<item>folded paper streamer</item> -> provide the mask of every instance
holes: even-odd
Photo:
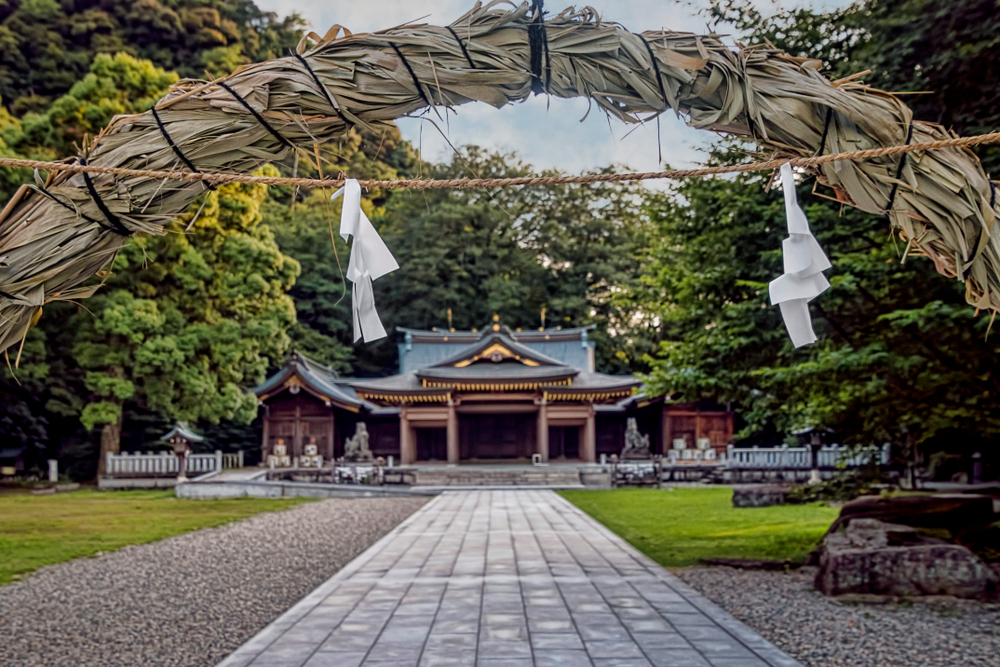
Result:
[[[354,237],[346,276],[352,283],[352,308],[354,324],[354,342],[363,337],[365,343],[385,337],[386,332],[376,312],[372,282],[400,267],[370,221],[361,209],[361,189],[356,179],[347,179],[344,186],[332,196],[332,200],[344,195],[340,229],[340,234],[346,243],[349,235]]]
[[[808,303],[831,285],[821,272],[832,266],[825,254],[812,234],[806,217],[797,200],[794,175],[790,165],[784,164],[780,170],[789,234],[782,244],[784,269],[784,274],[769,284],[769,292],[772,305],[779,305],[787,329],[795,348],[815,342],[817,338],[813,330]]]

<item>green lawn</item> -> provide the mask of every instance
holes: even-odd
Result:
[[[262,512],[285,509],[309,499],[253,499],[199,500],[177,499],[172,490],[101,492],[90,489],[50,496],[35,496],[24,494],[0,494],[0,584],[7,583],[39,567],[115,549],[126,545],[148,543],[193,530],[220,525]]]
[[[839,510],[818,504],[777,506],[764,508],[734,508],[731,503],[732,489],[724,488],[622,489],[610,491],[562,491],[563,496],[625,539],[644,553],[664,566],[677,567],[697,564],[700,558],[746,558],[803,561],[838,514]]]

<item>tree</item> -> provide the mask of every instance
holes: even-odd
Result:
[[[741,436],[750,437],[820,424],[835,428],[848,444],[924,442],[957,425],[983,434],[1000,433],[1000,385],[998,381],[1000,340],[986,337],[989,317],[976,318],[964,301],[960,283],[939,277],[930,265],[917,259],[900,262],[901,249],[879,233],[883,220],[849,208],[843,211],[810,195],[809,184],[801,185],[799,195],[816,237],[832,261],[831,289],[813,302],[811,309],[820,342],[796,351],[790,344],[777,309],[768,303],[767,283],[781,273],[781,241],[787,234],[782,195],[764,192],[765,175],[742,175],[732,180],[689,179],[679,185],[680,200],[664,197],[654,205],[654,219],[660,232],[643,300],[652,309],[659,302],[664,341],[647,384],[654,393],[670,393],[685,401],[708,397],[737,403],[746,423]]]
[[[74,152],[74,144],[81,145],[84,135],[96,136],[116,115],[139,113],[145,111],[167,92],[170,85],[178,80],[178,75],[156,67],[148,61],[139,60],[125,53],[98,54],[90,66],[90,71],[65,94],[51,104],[44,113],[28,113],[18,122],[11,122],[3,135],[10,146],[23,152],[46,153],[53,157],[61,157]]]
[[[401,270],[375,282],[376,302],[387,331],[397,326],[424,328],[447,326],[447,310],[452,309],[455,328],[482,327],[497,312],[509,326],[534,326],[546,307],[548,325],[576,326],[595,323],[601,369],[625,373],[642,364],[642,354],[652,350],[652,340],[642,312],[634,310],[623,286],[636,281],[642,267],[648,222],[641,203],[641,185],[478,190],[374,191],[365,193],[364,207],[400,263]],[[395,349],[392,337],[375,344],[354,346],[349,287],[343,280],[350,251],[337,234],[342,203],[328,201],[330,192],[314,192],[293,198],[291,190],[275,188],[276,196],[265,208],[282,248],[302,262],[303,272],[291,293],[296,302],[298,323],[291,333],[296,346],[343,371],[371,374],[394,373]],[[361,178],[484,176],[497,177],[529,174],[534,170],[514,156],[491,153],[468,146],[448,164],[418,164],[414,150],[392,127],[384,135],[352,132],[344,141],[320,151],[324,173],[344,173]],[[300,158],[298,173],[315,175],[316,167]]]
[[[65,157],[76,152],[85,135],[95,136],[116,115],[143,112],[167,92],[169,86],[179,79],[177,75],[155,67],[150,62],[139,60],[125,53],[99,54],[91,64],[90,71],[65,94],[56,100],[41,113],[30,112],[17,119],[0,106],[0,155],[7,157],[28,157],[32,159],[51,160]],[[30,181],[31,170],[0,167],[0,197],[10,198],[21,184]]]
[[[894,92],[921,92],[905,98],[917,119],[935,122],[966,136],[995,131],[1000,125],[1000,13],[996,0],[868,0],[856,2],[847,8],[823,13],[804,8],[778,11],[766,17],[749,0],[713,0],[708,11],[712,18],[735,24],[754,43],[768,42],[794,55],[823,59],[835,79],[869,69],[873,72],[864,79],[875,87]],[[995,145],[976,148],[988,172],[1000,173],[1000,147]]]
[[[664,199],[652,205],[660,233],[654,245],[654,268],[637,300],[662,318],[665,339],[650,376],[650,389],[686,400],[709,396],[737,402],[746,421],[743,437],[779,437],[778,433],[818,422],[837,428],[843,441],[858,444],[891,441],[906,451],[927,442],[954,449],[956,435],[967,440],[994,437],[998,431],[996,338],[987,338],[990,320],[979,318],[963,303],[960,285],[935,275],[931,267],[917,257],[901,263],[905,248],[882,236],[885,220],[826,203],[800,188],[813,229],[833,262],[832,288],[811,305],[821,342],[796,352],[789,346],[776,309],[768,306],[766,283],[780,274],[780,242],[786,231],[779,196],[764,194],[764,181],[758,176],[742,176],[729,181],[687,181],[677,190],[685,203]],[[996,103],[998,42],[995,36],[1000,18],[993,0],[875,0],[857,3],[844,10],[822,13],[802,8],[765,16],[745,0],[714,0],[709,14],[736,24],[752,43],[770,43],[795,55],[824,59],[834,78],[872,68],[869,80],[888,90],[930,90],[933,94],[908,97],[917,117],[940,122],[968,134],[994,129],[1000,122]],[[1000,152],[987,148],[980,152],[987,165],[999,166]],[[736,155],[721,148],[713,157],[718,161],[734,161]]]
[[[354,350],[350,286],[344,279],[351,248],[338,236],[342,201],[330,202],[331,192],[315,189],[272,188],[272,196],[262,210],[274,230],[279,247],[301,263],[302,273],[289,293],[295,303],[298,323],[289,331],[294,346],[306,354],[346,374],[353,372]],[[345,173],[360,179],[389,179],[416,175],[417,155],[392,124],[375,133],[355,128],[335,143],[315,148],[324,174]],[[374,216],[389,196],[389,191],[374,190],[364,193],[363,205],[368,215]],[[295,165],[296,175],[315,178],[320,175],[319,166],[300,156]]]
[[[69,2],[53,0],[20,0],[0,4],[0,95],[18,117],[27,112],[42,112],[50,102],[64,94],[85,74],[96,55],[125,52],[185,77],[201,77],[206,67],[213,75],[228,74],[233,65],[270,59],[284,55],[298,43],[304,23],[296,13],[279,20],[274,13],[262,11],[250,0],[92,0]]]
[[[390,324],[417,327],[446,326],[446,310],[452,309],[456,328],[481,327],[496,313],[511,326],[531,326],[538,321],[543,307],[548,309],[548,325],[578,326],[596,323],[600,369],[609,372],[632,370],[651,343],[641,315],[622,295],[642,271],[648,222],[641,204],[644,187],[632,184],[500,188],[494,191],[470,190],[407,191],[395,194],[375,220],[402,269],[375,284],[380,310]],[[502,155],[467,146],[450,164],[428,166],[427,175],[438,179],[473,175],[491,179],[533,173],[533,169],[513,155]],[[391,358],[391,351],[385,346],[381,359]]]
[[[92,397],[80,414],[85,428],[101,427],[101,466],[107,452],[118,452],[124,403],[134,402],[172,419],[215,422],[224,418],[247,424],[256,415],[256,399],[245,390],[264,379],[268,367],[279,362],[290,343],[286,331],[295,321],[294,305],[286,293],[299,273],[299,263],[281,253],[268,226],[261,224],[260,206],[266,195],[266,186],[230,183],[206,195],[203,211],[188,213],[169,227],[168,235],[129,245],[119,254],[104,288],[88,305],[92,312],[81,312],[72,323],[77,333],[73,353],[80,367],[86,371],[84,382]],[[277,174],[270,167],[260,173]]]

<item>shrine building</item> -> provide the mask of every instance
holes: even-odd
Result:
[[[641,434],[649,434],[654,454],[674,448],[724,451],[733,434],[733,414],[719,405],[678,405],[644,396],[635,377],[602,374],[595,371],[595,346],[589,335],[594,327],[523,330],[503,326],[496,319],[482,331],[398,329],[399,373],[388,377],[365,379],[340,378],[333,370],[293,351],[281,369],[255,389],[263,413],[263,459],[280,440],[293,458],[302,455],[306,443],[315,442],[326,461],[343,455],[344,440],[353,434],[358,421],[367,424],[373,456],[392,457],[400,464],[431,463],[528,463],[536,453],[542,462],[596,462],[601,454],[618,454],[623,449],[626,417],[636,417]]]

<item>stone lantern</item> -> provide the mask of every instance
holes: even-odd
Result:
[[[822,426],[810,427],[794,432],[794,435],[801,437],[808,435],[811,458],[811,470],[809,484],[818,484],[822,482],[819,463],[819,453],[823,446],[823,436],[833,432],[832,430]]]
[[[202,442],[205,438],[194,433],[186,422],[177,422],[172,430],[165,434],[161,439],[171,445],[174,453],[178,458],[178,473],[177,482],[183,482],[187,481],[186,472],[186,456],[191,450],[191,444]]]

